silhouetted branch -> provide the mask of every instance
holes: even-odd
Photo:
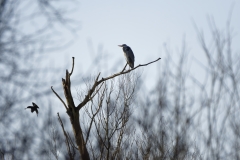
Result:
[[[70,136],[68,135],[64,128],[64,126],[59,114],[60,113],[57,113],[58,117],[58,120],[61,126],[66,140],[65,140],[68,152],[68,154],[70,158],[70,160],[74,160],[74,153],[72,153],[71,149],[69,144],[71,144],[72,147],[75,147],[72,141],[71,140]],[[74,148],[73,149],[74,151]]]
[[[74,66],[74,57],[72,57],[72,69],[69,75],[71,76],[73,72]]]
[[[156,62],[162,58],[158,58],[157,60],[150,62],[146,64],[140,65],[142,64],[140,64],[134,68],[132,69],[130,69],[124,72],[120,72],[108,77],[104,78],[103,78],[99,81],[97,82],[100,83],[109,79],[111,79],[120,75],[128,73],[140,67],[149,65],[150,64]]]
[[[108,80],[121,75],[128,73],[140,67],[146,66],[152,63],[154,63],[160,60],[162,58],[158,58],[157,60],[150,62],[146,64],[140,65],[142,64],[140,64],[134,68],[132,69],[130,69],[124,72],[121,71],[121,72],[114,74],[111,76],[104,78],[102,78],[102,79],[98,81],[98,79],[100,75],[100,72],[98,75],[91,89],[88,91],[88,95],[86,95],[84,100],[77,106],[77,110],[80,110],[90,99],[90,98],[94,91],[97,86],[101,83]]]
[[[66,110],[68,109],[66,104],[65,103],[58,94],[54,91],[53,86],[51,86],[52,91],[55,93],[55,94],[60,100],[63,104],[65,106]]]
[[[85,97],[83,101],[77,106],[77,110],[79,110],[89,101],[91,96],[93,93],[95,89],[100,83],[98,83],[98,79],[100,75],[100,73],[99,73],[95,80],[95,81],[91,89],[89,90],[87,95],[85,95]]]

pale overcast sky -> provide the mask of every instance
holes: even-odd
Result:
[[[128,0],[110,1],[103,0],[101,1],[81,1],[79,9],[75,14],[75,18],[81,22],[81,28],[75,42],[71,47],[64,51],[66,53],[63,57],[63,59],[69,58],[71,64],[71,57],[76,56],[76,65],[80,65],[81,71],[88,70],[91,62],[91,52],[89,49],[88,42],[92,42],[93,50],[97,53],[98,48],[102,48],[102,52],[109,55],[107,65],[103,65],[99,71],[113,67],[120,59],[123,68],[125,61],[122,50],[117,45],[125,43],[131,47],[135,55],[135,65],[146,63],[161,56],[163,62],[166,56],[163,45],[166,44],[175,52],[177,49],[181,49],[183,37],[185,36],[186,43],[191,57],[204,61],[203,53],[198,42],[197,35],[193,24],[193,20],[200,29],[204,31],[207,39],[209,34],[208,16],[212,16],[215,20],[217,27],[224,30],[231,8],[233,8],[232,19],[231,23],[236,33],[235,40],[235,50],[239,51],[240,33],[240,0],[164,0],[153,0],[149,1],[143,0],[138,0],[126,1]],[[144,68],[144,75],[148,77],[147,82],[151,85],[156,77],[150,75],[155,75],[161,65],[159,61],[158,63]]]

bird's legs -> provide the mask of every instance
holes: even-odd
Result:
[[[126,63],[126,64],[122,71],[121,71],[122,73],[125,69],[128,63]]]

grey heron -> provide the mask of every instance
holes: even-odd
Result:
[[[39,107],[33,102],[32,101],[33,106],[29,106],[26,108],[24,109],[30,108],[32,113],[33,113],[35,110],[38,117],[38,109]]]
[[[128,64],[131,68],[134,68],[134,64],[135,58],[133,52],[130,47],[125,44],[121,44],[123,45],[118,45],[118,46],[123,48],[123,50],[126,60]]]

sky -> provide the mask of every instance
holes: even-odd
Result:
[[[205,64],[206,60],[199,44],[196,31],[194,24],[202,31],[204,32],[207,42],[210,42],[210,32],[208,17],[214,18],[217,27],[222,30],[226,28],[226,24],[232,8],[231,25],[236,34],[234,42],[234,50],[240,51],[238,43],[240,42],[240,17],[240,0],[187,0],[170,0],[166,1],[160,0],[155,0],[149,1],[139,0],[125,1],[127,0],[115,1],[109,1],[103,0],[101,1],[80,1],[79,8],[74,14],[74,18],[80,21],[81,25],[77,34],[74,38],[74,42],[70,47],[63,51],[63,56],[58,56],[61,60],[66,61],[68,57],[71,64],[71,56],[76,57],[75,64],[79,66],[77,69],[95,74],[100,71],[109,70],[119,63],[119,70],[125,66],[125,59],[122,50],[117,45],[122,44],[126,44],[131,47],[135,55],[135,65],[147,63],[161,57],[162,59],[156,63],[146,67],[142,70],[145,81],[149,89],[153,88],[157,78],[157,74],[161,66],[161,64],[167,56],[163,46],[167,45],[174,54],[174,58],[178,59],[179,52],[181,49],[184,38],[189,52],[190,60],[197,59]],[[93,54],[100,54],[102,53],[106,54],[105,62],[101,67],[96,70],[88,70],[92,63]],[[191,64],[191,73],[199,76],[202,72],[200,67],[196,65],[193,60]]]

